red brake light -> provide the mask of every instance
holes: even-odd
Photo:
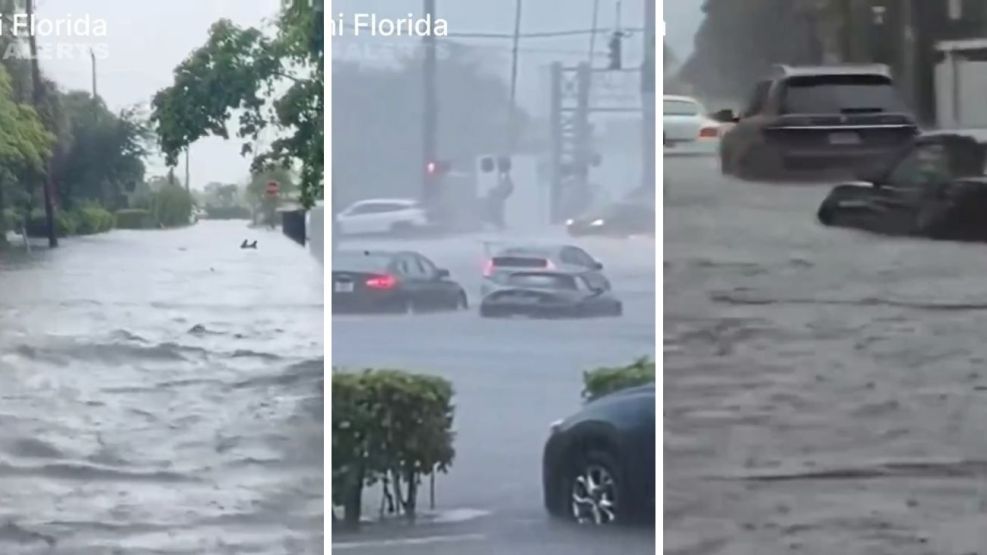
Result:
[[[391,275],[378,275],[367,279],[365,284],[368,288],[375,289],[391,289],[395,287],[397,283],[397,281],[395,277]]]
[[[493,274],[494,265],[493,260],[487,260],[484,265],[483,272],[484,277],[489,277]]]
[[[699,138],[715,138],[719,136],[719,129],[715,127],[705,127],[700,130],[699,134]]]

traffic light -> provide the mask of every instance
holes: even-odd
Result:
[[[608,45],[609,51],[608,55],[609,59],[608,70],[617,70],[621,69],[622,61],[622,55],[621,51],[622,45],[622,33],[616,30],[611,36]]]
[[[436,160],[427,162],[426,167],[426,171],[428,175],[433,177],[440,176],[448,172],[449,168],[449,163],[445,161]]]

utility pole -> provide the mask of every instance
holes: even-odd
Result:
[[[97,85],[97,70],[96,59],[95,54],[93,49],[90,49],[91,62],[92,74],[92,96],[94,101],[98,98]]]
[[[517,137],[517,108],[516,97],[518,66],[518,59],[520,35],[522,10],[522,0],[516,0],[515,7],[515,16],[512,49],[512,62],[511,67],[510,90],[509,124],[508,131],[508,149],[507,154],[512,155],[516,147]]]
[[[644,36],[644,53],[641,71],[642,129],[642,190],[656,189],[656,161],[655,157],[656,139],[655,107],[656,103],[656,80],[655,76],[656,56],[656,9],[655,0],[644,0],[645,31]]]
[[[422,199],[426,207],[435,209],[436,193],[436,188],[438,176],[429,171],[430,164],[436,161],[437,155],[437,136],[438,128],[437,107],[438,103],[437,96],[436,38],[430,33],[423,37],[424,54],[423,63],[423,87],[424,99],[423,122],[423,157],[421,168],[423,182]],[[434,21],[436,17],[436,0],[424,0],[424,13]]]
[[[190,178],[189,155],[189,149],[188,145],[185,149],[185,181],[186,191],[190,193]]]
[[[58,247],[58,242],[54,219],[54,210],[52,184],[51,180],[52,168],[50,157],[46,165],[46,175],[44,176],[43,191],[46,220],[46,229],[50,248]],[[31,64],[33,91],[33,102],[39,113],[44,114],[43,106],[46,96],[39,66],[36,38],[32,32],[28,38],[31,57]],[[26,14],[29,21],[33,19],[34,9],[33,0],[26,0]]]
[[[588,61],[592,65],[594,60],[596,35],[598,30],[598,20],[599,0],[593,0],[592,19]]]
[[[912,0],[901,0],[902,42],[902,63],[903,83],[907,98],[913,110],[918,111],[918,104],[919,100],[916,65],[916,36],[914,6]]]

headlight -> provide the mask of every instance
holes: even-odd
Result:
[[[605,223],[603,219],[596,219],[598,220],[595,220],[589,225],[594,226],[601,226]]]
[[[567,219],[565,223],[568,227],[569,226],[573,225],[574,221],[573,219]]]

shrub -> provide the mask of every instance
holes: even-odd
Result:
[[[0,229],[7,230],[20,231],[23,224],[23,219],[17,211],[13,209],[5,209],[1,215],[0,213],[0,218],[2,218],[2,225]]]
[[[247,220],[251,219],[251,213],[248,208],[241,206],[209,206],[207,205],[205,209],[205,217],[209,219],[226,220]]]
[[[191,194],[179,185],[166,185],[156,192],[152,201],[152,213],[155,223],[167,228],[185,226],[190,224],[193,202]]]
[[[26,230],[29,237],[47,237],[47,222],[44,210],[34,210],[30,214],[26,223]],[[71,213],[57,210],[55,214],[55,228],[57,237],[64,237],[76,234],[77,223],[76,219]]]
[[[655,362],[646,357],[642,357],[630,365],[621,367],[606,367],[584,372],[584,381],[583,398],[591,400],[616,391],[655,382]]]
[[[108,231],[112,229],[114,225],[114,215],[102,207],[96,204],[83,204],[74,211],[72,213],[76,222],[76,233],[80,235],[86,235],[100,233]]]
[[[119,229],[147,229],[155,227],[152,216],[149,210],[143,209],[122,209],[115,212],[115,227]]]
[[[440,378],[389,370],[367,370],[357,374],[334,371],[332,389],[332,463],[333,503],[343,506],[345,523],[352,525],[359,523],[363,488],[380,481],[391,512],[402,512],[412,519],[416,513],[418,490],[423,476],[434,477],[436,472],[446,472],[454,457],[452,425],[453,421],[452,388],[448,381]]]

